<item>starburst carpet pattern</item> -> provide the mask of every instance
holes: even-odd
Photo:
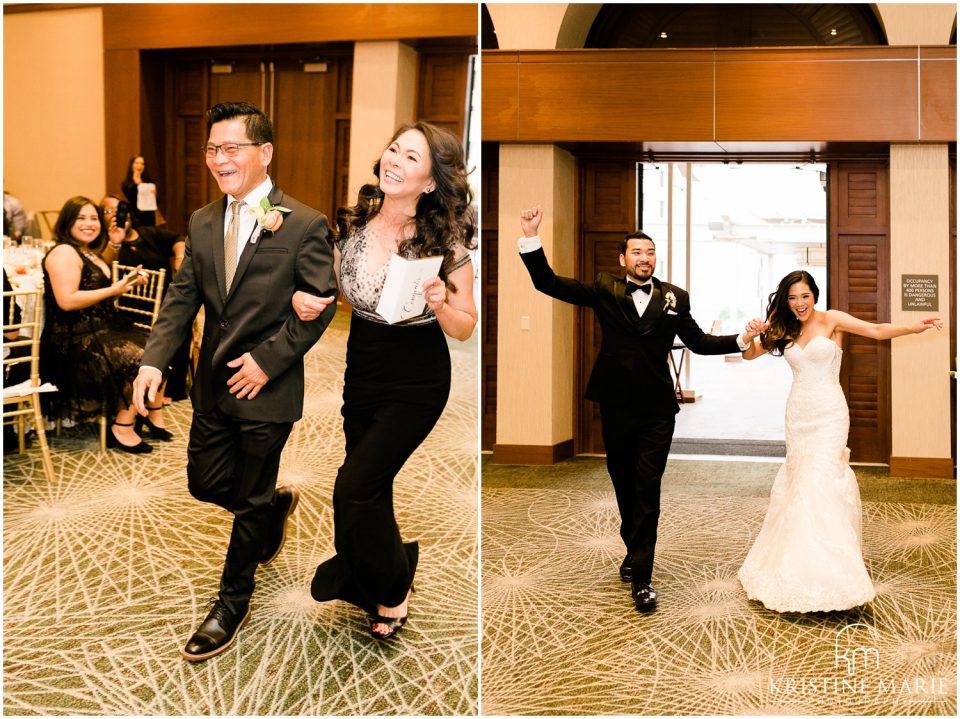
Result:
[[[296,424],[283,454],[279,483],[297,485],[303,493],[282,552],[274,563],[258,571],[251,618],[231,649],[208,661],[191,665],[178,652],[209,609],[205,602],[216,594],[230,528],[229,514],[195,500],[187,492],[185,470],[190,401],[175,403],[166,413],[167,426],[177,435],[173,443],[154,442],[154,453],[141,457],[97,452],[95,434],[85,427],[51,439],[58,482],[51,484],[44,477],[38,450],[5,456],[3,481],[4,599],[4,702],[6,714],[185,715],[476,714],[478,709],[476,391],[476,340],[450,343],[454,377],[450,401],[437,427],[399,474],[393,495],[404,540],[420,540],[421,556],[408,624],[396,641],[381,644],[370,638],[363,612],[340,602],[317,604],[308,590],[315,566],[333,554],[332,487],[343,453],[340,410],[348,315],[342,312],[307,357],[307,393],[303,420]]]
[[[483,713],[493,715],[853,714],[956,715],[956,525],[955,482],[926,480],[927,494],[938,503],[869,500],[880,491],[864,491],[864,544],[866,565],[877,587],[878,598],[868,608],[837,613],[779,615],[748,599],[735,575],[762,523],[776,464],[670,461],[665,479],[654,580],[661,596],[656,612],[641,615],[632,608],[628,584],[621,584],[616,571],[623,557],[615,499],[601,461],[579,458],[548,469],[485,465],[482,493]],[[892,491],[896,480],[860,478]],[[903,496],[919,491],[904,484]],[[510,472],[526,475],[511,483]]]

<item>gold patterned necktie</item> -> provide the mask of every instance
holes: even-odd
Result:
[[[237,252],[239,225],[240,225],[239,216],[242,202],[235,201],[231,203],[231,217],[224,243],[225,283],[227,292],[231,291],[230,290],[237,267]]]

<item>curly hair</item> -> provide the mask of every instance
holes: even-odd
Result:
[[[458,246],[471,250],[477,247],[475,240],[476,220],[471,203],[472,193],[468,183],[463,144],[451,132],[426,122],[419,121],[403,125],[395,132],[387,147],[409,130],[416,130],[424,136],[429,147],[431,163],[431,175],[437,188],[431,192],[422,194],[417,201],[414,236],[399,243],[399,253],[404,254],[413,250],[418,257],[442,255],[445,259],[439,275],[453,293],[457,291],[447,278],[445,268],[453,262],[455,251]],[[336,218],[337,237],[343,238],[368,224],[381,211],[384,195],[378,184],[367,184],[360,188],[356,205],[338,208]],[[373,173],[380,179],[380,158],[373,165]]]
[[[77,219],[83,207],[89,204],[96,210],[100,224],[100,234],[97,240],[91,243],[89,247],[91,251],[97,252],[102,248],[107,239],[106,225],[100,207],[92,200],[83,196],[75,196],[65,202],[60,212],[53,231],[54,238],[57,244],[65,243],[81,249],[81,244],[71,234],[71,230]]]
[[[815,303],[819,300],[819,289],[811,274],[802,270],[797,270],[785,276],[780,282],[776,290],[770,294],[766,314],[770,326],[767,332],[761,334],[761,346],[772,354],[777,355],[782,355],[785,348],[799,337],[801,330],[801,323],[790,309],[788,298],[792,285],[799,283],[805,283],[810,289],[813,294]]]

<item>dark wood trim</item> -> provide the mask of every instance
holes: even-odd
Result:
[[[512,445],[494,444],[492,463],[503,464],[550,465],[574,456],[574,442],[572,438],[554,445]]]
[[[478,36],[478,16],[476,3],[407,3],[385,4],[360,3],[302,4],[287,3],[221,4],[190,3],[186,4],[112,4],[103,6],[105,48],[147,49],[205,47],[227,45],[264,45],[309,42],[349,42]]]
[[[890,477],[937,478],[955,478],[954,461],[950,458],[890,457]]]

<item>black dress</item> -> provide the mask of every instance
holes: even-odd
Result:
[[[136,377],[147,336],[145,331],[135,327],[118,313],[112,297],[85,308],[71,311],[62,310],[55,300],[44,259],[45,290],[45,324],[41,335],[40,356],[40,371],[42,380],[56,385],[59,392],[43,394],[45,413],[50,416],[80,420],[99,416],[104,410],[109,416],[131,403],[132,383]],[[111,281],[98,266],[78,252],[83,264],[79,290],[94,290],[110,286]]]
[[[370,244],[368,229],[362,228],[338,244],[341,251],[340,290],[353,306],[347,349],[343,409],[346,457],[336,477],[333,498],[336,555],[318,567],[310,590],[317,601],[343,599],[373,614],[377,604],[390,607],[402,604],[413,581],[420,551],[416,542],[403,543],[393,510],[393,480],[408,458],[427,437],[441,415],[449,397],[451,371],[450,358],[445,335],[429,308],[419,317],[402,324],[390,325],[374,313],[386,275],[386,265],[367,268]],[[466,252],[447,267],[448,273],[470,261]]]

